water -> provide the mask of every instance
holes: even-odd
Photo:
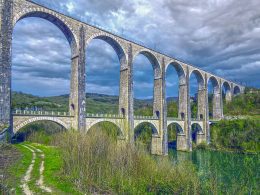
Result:
[[[169,157],[174,161],[178,163],[185,161],[192,161],[196,168],[200,179],[203,184],[212,186],[205,186],[205,188],[217,189],[217,193],[240,194],[260,194],[260,155],[253,155],[243,154],[224,152],[204,150],[197,150],[190,153],[182,152],[178,152],[171,150],[169,153]]]

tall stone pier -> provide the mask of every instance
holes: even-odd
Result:
[[[12,130],[12,126],[11,111],[10,113],[11,107],[11,48],[12,34],[13,26],[12,28],[13,8],[13,2],[9,0],[1,0],[0,3],[0,17],[1,15],[0,22],[1,22],[0,27],[0,82],[0,126],[2,126],[2,131],[4,126],[5,127],[9,127],[11,131]]]

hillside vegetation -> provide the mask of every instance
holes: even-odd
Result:
[[[20,92],[12,92],[12,109],[24,109],[26,108],[33,109],[37,108],[46,111],[55,111],[68,112],[69,99],[69,95],[65,95],[49,97],[40,97],[22,93]],[[225,115],[234,116],[239,115],[260,116],[260,90],[254,90],[246,89],[245,94],[238,95],[234,97],[230,103],[226,103],[223,95],[223,110]],[[86,94],[86,109],[88,113],[94,113],[117,114],[118,112],[118,96],[114,96],[98,94]],[[134,99],[134,111],[135,115],[149,116],[153,115],[152,99],[144,100]],[[168,98],[167,103],[168,117],[178,117],[178,105],[177,98]],[[192,118],[196,118],[197,104],[193,101],[191,101],[191,110]],[[209,96],[209,110],[210,118],[212,115],[212,93]]]
[[[230,150],[242,152],[255,152],[259,153],[260,151],[260,120],[247,119],[244,119],[240,120],[223,120],[215,124],[211,127],[211,146],[216,149],[226,150]]]
[[[19,92],[12,92],[12,108],[15,109],[41,109],[45,111],[52,111],[69,112],[68,104],[69,106],[69,95],[64,95],[48,97],[40,97],[32,95]],[[92,113],[117,114],[118,112],[118,96],[105,95],[101,94],[86,94],[86,109],[88,113]],[[152,108],[152,100],[143,100],[135,99],[135,110],[138,112],[135,114],[140,114],[145,113],[148,115],[152,115],[152,111],[147,112],[145,111],[138,111],[148,108]]]
[[[224,103],[224,108],[223,106],[224,112],[224,114],[229,115],[260,115],[260,92],[259,90],[252,93],[249,93],[250,90],[248,88],[245,92],[245,94],[241,94],[234,97],[230,103]]]

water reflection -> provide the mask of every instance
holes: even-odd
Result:
[[[259,176],[260,170],[260,160],[259,155],[249,155],[233,153],[222,152],[203,150],[196,150],[191,153],[181,152],[177,152],[173,150],[169,150],[169,156],[172,161],[176,163],[180,163],[184,161],[191,161],[197,167],[198,174],[201,180],[205,185],[213,183],[216,186],[209,186],[211,189],[216,188],[218,192],[225,193],[235,193],[235,194],[243,192],[244,193],[259,193],[260,180]]]

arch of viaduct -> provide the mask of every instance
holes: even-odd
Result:
[[[167,137],[167,126],[172,123],[178,123],[182,130],[178,135],[178,149],[192,151],[191,136],[191,125],[197,121],[202,130],[198,134],[198,140],[209,142],[210,138],[209,123],[208,92],[208,85],[210,81],[213,86],[213,119],[221,119],[223,116],[222,89],[224,88],[226,92],[226,101],[231,101],[233,96],[244,91],[244,86],[235,83],[207,72],[196,67],[150,49],[103,30],[32,2],[28,0],[0,0],[0,66],[0,123],[9,125],[11,130],[17,131],[24,125],[37,120],[50,120],[58,123],[67,128],[73,128],[82,131],[86,131],[91,125],[103,121],[109,121],[117,124],[121,123],[120,127],[126,140],[132,142],[134,141],[133,129],[139,124],[143,122],[149,122],[157,129],[157,134],[153,136],[153,142],[156,147],[153,153],[162,154],[168,154]],[[12,115],[11,110],[11,60],[12,34],[16,23],[21,20],[30,17],[37,17],[45,19],[56,25],[63,32],[69,43],[71,48],[71,85],[69,106],[70,108],[70,117],[28,116]],[[99,39],[103,40],[112,46],[116,52],[120,63],[120,68],[119,119],[91,118],[85,116],[85,63],[86,55],[85,50],[88,45],[93,39]],[[153,112],[155,119],[134,119],[133,108],[133,61],[138,54],[144,54],[152,64],[154,72],[154,95]],[[174,67],[179,77],[179,99],[178,120],[167,119],[167,113],[165,93],[165,74],[169,66]],[[189,82],[191,74],[195,74],[199,85],[198,92],[198,111],[196,119],[191,119],[189,88]]]

